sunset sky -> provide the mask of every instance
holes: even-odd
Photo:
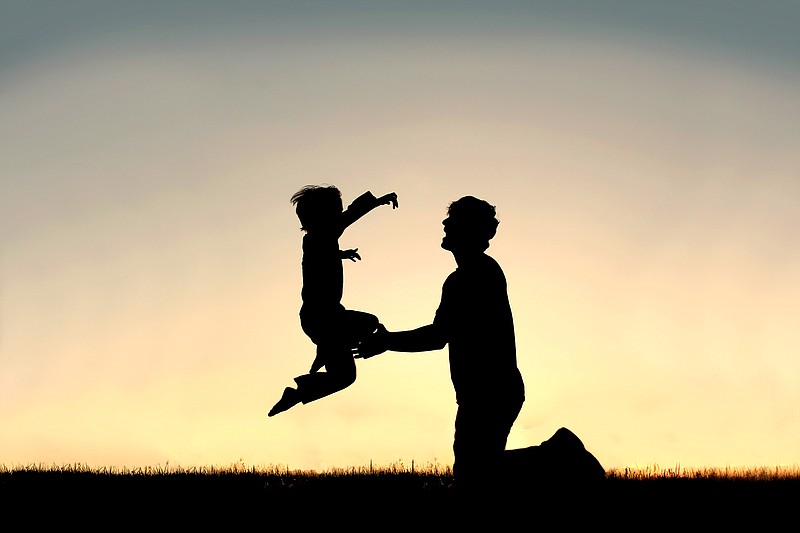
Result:
[[[304,184],[337,184],[346,204],[365,191],[399,194],[399,209],[378,208],[346,231],[341,247],[358,248],[363,261],[345,264],[344,305],[376,314],[390,331],[429,324],[454,258],[439,247],[447,203],[468,194],[495,204],[501,224],[489,250],[507,275],[527,400],[509,438],[509,449],[539,444],[563,425],[575,432],[606,468],[800,465],[800,3],[793,1],[335,1],[0,1],[0,465],[187,466],[243,464],[311,469],[389,464],[451,464],[455,402],[445,350],[416,354],[390,353],[358,363],[357,383],[334,396],[267,418],[268,410],[313,360],[314,346],[299,327],[302,231],[289,199]]]

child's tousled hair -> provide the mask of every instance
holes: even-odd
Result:
[[[340,190],[336,187],[332,185],[306,185],[292,195],[290,202],[295,206],[297,215],[301,223],[301,228],[304,232],[315,226],[317,222],[325,222],[327,214],[333,209],[342,212],[342,196]]]

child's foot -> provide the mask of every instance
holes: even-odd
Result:
[[[281,398],[271,409],[268,414],[269,418],[273,416],[289,409],[297,404],[301,401],[298,390],[293,388],[286,387]]]

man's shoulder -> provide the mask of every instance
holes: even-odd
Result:
[[[469,270],[473,275],[486,276],[497,276],[504,277],[504,273],[499,263],[492,257],[486,254],[482,254],[473,264]]]
[[[502,269],[498,261],[496,260],[491,256],[485,253],[481,256],[484,265],[490,266],[499,270],[503,270]]]
[[[457,269],[448,274],[443,283],[443,286],[446,287],[458,282],[458,281],[461,276],[461,274],[458,269]]]

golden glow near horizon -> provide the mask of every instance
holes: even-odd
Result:
[[[512,4],[490,11],[443,2],[437,8],[382,10],[342,2],[338,7],[227,4],[225,12],[178,3],[140,10],[53,3],[1,7],[5,54],[0,59],[0,464],[179,465],[280,465],[308,469],[402,462],[450,464],[455,405],[445,352],[392,354],[358,362],[358,380],[348,390],[270,419],[265,414],[294,376],[307,370],[315,350],[298,326],[301,232],[288,198],[306,183],[334,183],[349,201],[365,191],[399,193],[399,210],[377,210],[348,230],[340,244],[359,248],[363,261],[345,264],[345,305],[377,314],[389,329],[415,328],[431,321],[453,258],[439,247],[447,202],[469,193],[496,204],[501,225],[489,251],[506,271],[528,399],[508,441],[511,448],[540,444],[562,425],[571,428],[607,468],[654,464],[693,467],[796,465],[800,460],[800,251],[794,243],[800,227],[800,80],[797,5],[743,3],[741,14],[697,6],[635,6],[611,1],[598,3],[621,10],[618,19],[584,8]],[[52,33],[44,31],[56,20],[71,21]],[[682,26],[682,8],[699,27]]]

